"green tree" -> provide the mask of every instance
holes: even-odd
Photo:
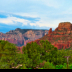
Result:
[[[46,41],[41,40],[40,43],[40,44],[39,46],[36,42],[32,42],[31,44],[28,43],[25,48],[24,46],[23,49],[22,49],[24,54],[28,55],[28,59],[29,57],[31,59],[33,64],[32,63],[33,68],[41,62],[41,60],[49,61],[50,62],[54,62],[52,61],[54,57],[56,58],[55,61],[57,58],[57,50],[58,52],[57,48],[52,45],[51,44],[50,42],[46,40]]]
[[[39,54],[40,48],[40,47],[35,41],[33,44],[33,42],[30,44],[28,43],[25,48],[24,46],[22,50],[23,52],[23,53],[27,55],[30,60],[32,60],[32,66],[31,64],[32,68],[36,67],[37,64],[39,64],[40,56],[40,52]],[[29,68],[31,68],[30,66]]]
[[[1,64],[0,62],[0,68],[11,68],[12,67],[12,63],[13,63],[16,56],[16,48],[14,44],[7,42],[9,41],[4,41],[0,40],[0,60]],[[2,64],[3,62],[3,66]],[[5,66],[4,64],[5,62]],[[7,66],[6,67],[6,65],[7,65]]]
[[[58,49],[52,45],[52,46],[50,42],[46,40],[46,41],[41,40],[40,42],[41,43],[41,49],[42,49],[41,51],[42,51],[42,56],[41,59],[45,60],[50,62],[53,62],[54,63],[55,62],[56,63],[55,61],[57,60],[57,52],[58,52]],[[53,62],[53,60],[56,60]]]

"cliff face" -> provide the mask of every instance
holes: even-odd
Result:
[[[39,45],[39,41],[42,40],[49,40],[47,41],[52,42],[50,43],[59,49],[63,49],[61,48],[65,49],[71,47],[72,49],[72,24],[69,22],[62,22],[60,23],[59,23],[58,27],[54,30],[56,31],[52,31],[52,28],[50,28],[48,32],[49,32],[49,33],[43,36],[43,37],[36,40],[35,40]],[[31,43],[30,41],[29,43]]]
[[[64,28],[70,31],[71,29],[72,31],[72,24],[69,22],[61,22],[63,23],[59,23],[58,29],[61,30],[65,29]]]
[[[33,41],[36,39],[38,39],[42,37],[46,34],[48,34],[48,30],[41,30],[27,29],[22,29],[18,28],[14,30],[11,30],[5,34],[4,34],[0,32],[0,40],[3,40],[11,42],[9,43],[17,44],[17,46],[23,46],[24,45],[25,46],[28,42]]]

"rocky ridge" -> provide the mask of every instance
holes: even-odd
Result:
[[[47,41],[52,42],[50,43],[59,49],[63,49],[61,48],[66,49],[71,47],[72,49],[72,24],[69,22],[61,22],[61,24],[60,22],[58,26],[53,32],[51,27],[50,30],[49,28],[48,34],[44,35],[43,37],[38,39],[34,41],[29,42],[29,43],[34,42],[38,42],[36,43],[40,44],[39,41],[42,40],[49,40]]]
[[[3,40],[11,42],[9,43],[18,44],[16,45],[20,47],[24,45],[25,46],[28,42],[33,41],[36,39],[38,39],[42,37],[49,32],[47,31],[49,30],[41,30],[27,29],[22,29],[18,28],[14,30],[10,30],[9,32],[5,33],[5,34],[0,32],[0,40]]]

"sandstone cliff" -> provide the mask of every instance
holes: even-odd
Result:
[[[42,37],[46,34],[48,34],[48,30],[41,30],[27,29],[22,29],[18,28],[14,30],[11,30],[5,34],[4,34],[0,32],[0,40],[3,40],[11,42],[9,43],[17,44],[18,47],[19,45],[19,47],[24,45],[25,46],[28,42],[33,41],[36,39],[38,39]]]
[[[38,42],[36,43],[40,44],[39,41],[42,40],[49,40],[47,41],[52,42],[50,43],[59,49],[60,49],[64,48],[62,49],[70,48],[71,47],[72,49],[72,24],[69,22],[62,22],[60,23],[59,23],[58,27],[54,30],[56,31],[52,31],[52,28],[49,29],[48,34],[44,35],[43,37],[38,39],[32,42]],[[30,41],[29,43],[31,43]]]

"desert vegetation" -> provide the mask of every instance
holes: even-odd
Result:
[[[35,42],[30,43],[32,44],[27,43],[26,47],[23,46],[22,51],[23,51],[22,55],[21,53],[17,53],[17,49],[15,45],[11,43],[10,43],[7,41],[0,40],[0,69],[67,69],[67,58],[66,60],[65,56],[71,56],[71,58],[69,58],[68,69],[72,69],[72,51],[69,47],[69,49],[63,49],[59,50],[55,47],[52,45],[51,44],[49,41],[45,40],[46,41],[42,40],[40,41],[40,45],[39,45]]]

